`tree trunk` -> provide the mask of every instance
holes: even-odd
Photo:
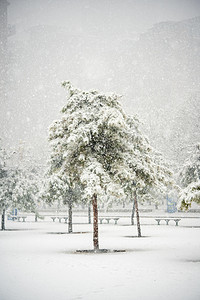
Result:
[[[88,224],[91,224],[91,207],[89,202],[88,209]]]
[[[134,220],[135,206],[135,200],[133,200],[133,204],[131,218],[131,225],[134,225]]]
[[[72,233],[72,203],[73,202],[69,201],[68,206],[68,233]]]
[[[97,200],[97,196],[98,195],[94,194],[92,199],[93,209],[93,239],[94,251],[98,251],[99,247],[98,234],[98,213]]]
[[[138,207],[137,194],[135,190],[134,195],[134,202],[136,214],[137,220],[138,237],[141,237],[141,228],[140,223],[139,212]]]
[[[38,220],[38,216],[36,212],[35,214],[35,222],[39,221]]]
[[[1,223],[1,230],[5,230],[5,214],[6,210],[4,209],[3,209]]]

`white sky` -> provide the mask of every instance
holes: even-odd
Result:
[[[16,25],[18,29],[25,29],[33,25],[47,24],[64,26],[76,34],[94,35],[99,34],[103,36],[120,35],[126,36],[130,32],[140,32],[144,31],[149,27],[158,22],[167,21],[178,21],[200,15],[200,0],[100,0],[35,0],[10,0],[9,13],[9,22]]]

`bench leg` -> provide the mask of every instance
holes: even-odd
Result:
[[[157,220],[158,225],[160,225],[160,220]]]
[[[164,220],[166,221],[166,225],[170,224],[169,223],[169,220]]]
[[[113,220],[116,222],[113,224],[117,225],[117,221],[119,220]]]
[[[178,226],[178,222],[180,221],[175,221],[176,225],[177,226]]]

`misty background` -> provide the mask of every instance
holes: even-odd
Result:
[[[166,158],[180,164],[187,158],[189,149],[200,140],[200,1],[188,0],[103,0],[99,1],[93,0],[10,0],[7,9],[7,23],[12,32],[6,42],[6,60],[5,55],[1,57],[1,80],[0,117],[1,137],[5,147],[16,147],[21,143],[30,148],[36,157],[44,159],[48,156],[48,128],[53,121],[59,117],[59,112],[66,101],[66,92],[61,86],[61,81],[70,80],[74,86],[85,90],[97,89],[103,92],[113,92],[123,95],[122,102],[124,109],[131,114],[137,114],[142,122],[142,128],[153,146],[163,153]]]

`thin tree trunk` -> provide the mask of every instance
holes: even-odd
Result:
[[[35,222],[39,221],[38,220],[38,215],[39,214],[35,213]]]
[[[134,221],[135,207],[135,200],[133,200],[133,204],[131,218],[131,225],[134,225]]]
[[[1,230],[5,230],[5,214],[6,210],[4,209],[3,209],[1,223]]]
[[[141,237],[141,231],[140,220],[139,215],[138,204],[136,190],[134,193],[134,201],[136,214],[137,220],[137,225],[138,233],[138,237]]]
[[[68,233],[72,233],[72,203],[73,202],[69,201],[68,206]]]
[[[94,194],[92,199],[93,209],[93,240],[94,250],[97,251],[98,251],[99,247],[98,234],[98,213],[97,200],[97,196],[98,195]]]
[[[88,223],[91,224],[91,207],[89,202],[88,209]]]

